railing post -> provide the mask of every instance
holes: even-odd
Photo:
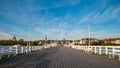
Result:
[[[33,51],[35,51],[35,47],[33,45]]]
[[[105,46],[105,55],[108,55],[108,48],[109,47]]]
[[[38,45],[37,47],[36,45],[37,49],[38,51],[39,49]]]
[[[24,53],[23,48],[22,46],[21,49],[21,53]]]
[[[33,46],[31,46],[31,53],[33,50]]]
[[[112,53],[110,49],[109,50],[108,54],[110,59],[111,57],[112,59]],[[110,46],[107,48],[112,48]]]
[[[87,46],[87,54],[89,54],[90,50],[90,46]]]
[[[86,46],[86,53],[88,50],[88,46]]]
[[[33,45],[33,50],[34,52],[35,48]]]
[[[83,46],[82,49],[85,50],[85,46]]]
[[[115,55],[115,47],[112,47],[112,56],[114,59]]]
[[[16,47],[16,54],[18,54],[18,47]]]
[[[35,50],[36,52],[37,48],[35,45]]]
[[[10,46],[8,50],[9,54],[11,53],[11,48]]]
[[[35,46],[36,48],[36,52],[38,48],[37,47],[37,46]]]
[[[34,45],[34,50],[35,52],[36,48]]]
[[[87,46],[85,46],[84,49],[85,53],[87,53]]]
[[[82,46],[82,50],[85,51],[85,46]]]
[[[94,46],[91,46],[91,54],[93,54],[93,50]]]
[[[96,50],[97,50],[95,45],[94,50],[95,55],[96,54]]]
[[[40,50],[40,46],[38,46],[38,50]]]
[[[27,47],[26,45],[25,49],[26,53],[28,52]]]
[[[103,47],[99,46],[99,53],[101,56],[102,52],[102,48]]]
[[[31,52],[31,46],[29,46],[29,52]]]

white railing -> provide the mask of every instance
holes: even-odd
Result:
[[[118,56],[120,61],[120,46],[89,46],[81,45],[83,46],[79,45],[65,45],[65,46],[73,48],[80,50],[82,50],[86,52],[84,53],[90,54],[94,53],[95,54],[104,55],[108,55],[110,59],[111,58],[116,58],[114,57]]]
[[[19,54],[30,53],[34,51],[37,51],[43,49],[50,48],[50,46],[46,45],[48,46],[44,45],[46,46],[26,46],[12,47],[12,46],[6,49],[5,48],[1,48],[0,51],[0,60],[1,58],[2,57],[6,55],[8,56],[11,55],[15,55]]]

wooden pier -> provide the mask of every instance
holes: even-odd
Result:
[[[13,57],[12,57],[5,59],[0,60],[0,68],[120,68],[120,61],[119,61],[116,59],[111,59],[105,56],[98,56],[93,54],[91,55],[86,54],[82,51],[81,51],[74,49],[63,46],[56,46],[58,47],[54,47],[42,50],[43,51],[32,52],[34,53],[20,55]]]

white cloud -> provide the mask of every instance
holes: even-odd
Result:
[[[67,6],[73,6],[79,3],[80,0],[58,0],[60,1],[52,0],[47,0],[49,1],[43,0],[24,0],[20,1],[22,0],[17,1],[19,0],[15,1],[17,0],[13,1],[9,2],[11,1],[1,1],[4,3],[0,5],[2,6],[0,7],[6,6],[4,7],[5,9],[14,10],[13,13],[14,11],[17,12],[15,11],[20,12],[31,12],[36,11],[45,10],[53,8],[57,8]],[[15,10],[16,9],[18,10]]]
[[[85,16],[80,19],[80,23],[84,23],[89,21],[93,18],[90,17],[95,13],[93,12],[91,12],[85,15]]]
[[[49,23],[52,24],[57,22],[55,21],[57,21],[61,18],[56,18],[52,19]]]
[[[120,13],[120,8],[119,10],[120,7],[111,7],[107,8],[102,14],[101,11],[97,11],[95,10],[87,14],[83,17],[80,19],[80,23],[104,23],[108,21],[115,20],[119,20],[120,15],[119,11]]]
[[[1,40],[5,39],[3,40],[7,39],[11,39],[11,35],[7,33],[3,32],[0,32],[0,40]]]
[[[95,31],[92,31],[90,35],[92,35],[90,36],[98,39],[100,39],[111,38],[115,38],[120,37],[120,33],[118,32],[114,32],[103,30],[99,30]]]

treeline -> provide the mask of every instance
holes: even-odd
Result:
[[[13,41],[14,40],[2,40],[0,41],[0,45],[15,45],[16,44],[27,45],[27,42],[23,42],[25,41],[22,39],[18,40],[17,42],[17,40]]]
[[[29,45],[29,41],[25,41],[22,39],[18,39],[20,40],[0,40],[0,45],[3,45],[1,46],[6,45],[13,45],[17,44],[24,45]],[[37,41],[31,41],[30,44],[31,46],[38,45],[38,41],[37,43]],[[43,44],[39,44],[40,45],[45,45]]]

